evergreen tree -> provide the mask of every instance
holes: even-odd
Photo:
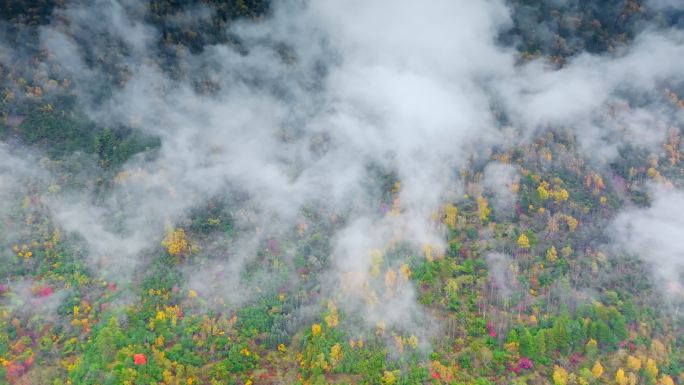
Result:
[[[519,350],[522,355],[533,359],[537,359],[536,342],[529,330],[525,327],[523,327],[519,336]]]
[[[555,320],[551,333],[551,339],[556,350],[557,350],[566,355],[570,349],[571,342],[567,324],[568,324],[568,320],[564,317],[560,317]]]

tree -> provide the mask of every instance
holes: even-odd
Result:
[[[173,256],[182,256],[186,254],[190,249],[188,241],[187,241],[184,229],[181,228],[177,229],[168,228],[165,236],[161,243],[166,249],[169,254]]]
[[[552,377],[554,384],[555,385],[567,385],[568,381],[568,372],[563,368],[559,366],[555,366],[554,371]]]
[[[530,247],[530,243],[529,239],[526,234],[523,233],[518,237],[517,242],[516,242],[519,247],[523,249],[529,249]]]
[[[330,354],[330,360],[332,365],[335,366],[340,362],[343,356],[343,353],[341,345],[338,342],[331,347]]]
[[[521,332],[519,336],[519,348],[521,355],[529,357],[535,359],[537,358],[537,353],[535,341],[529,330],[525,327],[523,327]]]
[[[597,341],[595,339],[591,338],[590,338],[586,344],[585,349],[586,354],[590,357],[595,357],[598,353]]]
[[[627,366],[630,370],[634,372],[638,372],[640,370],[641,366],[641,360],[638,358],[630,355],[627,359]]]
[[[546,256],[547,260],[552,263],[556,261],[558,258],[558,254],[556,248],[553,246],[551,246],[547,251]]]
[[[450,229],[454,229],[456,227],[458,210],[456,206],[450,203],[445,206],[444,211],[444,222]]]
[[[548,183],[546,182],[542,182],[538,187],[536,191],[537,191],[538,198],[543,201],[547,200],[549,198]]]
[[[554,345],[556,349],[563,353],[568,353],[571,344],[568,331],[567,324],[567,319],[564,317],[560,317],[555,320],[551,335]]]
[[[603,366],[601,365],[600,361],[596,361],[592,368],[591,372],[594,379],[599,379],[602,375],[604,372]]]
[[[658,369],[656,363],[652,358],[648,358],[645,368],[646,373],[653,379],[657,378],[658,373]]]
[[[105,128],[96,138],[96,149],[101,165],[106,168],[110,165],[112,160],[114,156],[115,146],[115,140],[114,136],[112,132],[109,128]]]
[[[481,196],[476,198],[477,205],[480,221],[484,223],[488,218],[490,213],[491,213],[491,210],[488,205],[488,201],[483,197],[482,198]]]
[[[624,370],[621,368],[616,372],[615,379],[617,385],[628,385],[629,381],[628,377],[625,374]]]
[[[599,320],[592,323],[591,328],[591,336],[595,338],[598,341],[602,348],[613,348],[617,343],[616,339],[609,327],[603,320]]]
[[[547,356],[553,349],[551,340],[547,337],[547,330],[541,330],[536,334],[535,339],[535,348],[536,356],[538,360],[545,359],[548,357]]]

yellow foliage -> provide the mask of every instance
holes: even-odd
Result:
[[[331,347],[330,354],[330,358],[332,365],[336,365],[341,361],[343,354],[341,344],[337,343]]]
[[[672,378],[668,375],[664,375],[661,379],[660,381],[660,385],[675,385],[675,384]]]
[[[569,215],[565,215],[563,218],[568,226],[570,232],[574,232],[576,229],[578,225],[578,220],[573,217]]]
[[[656,363],[653,359],[649,358],[648,359],[645,368],[646,372],[650,377],[654,379],[657,377],[658,373],[658,369]]]
[[[175,256],[181,256],[186,254],[190,249],[188,242],[186,238],[185,231],[181,228],[175,230],[168,228],[165,236],[161,243],[166,249],[169,254]]]
[[[434,258],[433,253],[433,248],[431,245],[427,244],[426,243],[423,247],[423,253],[428,261],[432,262]]]
[[[555,368],[552,377],[553,381],[555,385],[567,385],[568,381],[568,372],[563,368],[559,366],[555,366]]]
[[[403,279],[407,281],[409,280],[412,273],[408,265],[404,263],[402,263],[399,269],[400,273],[400,275]]]
[[[553,197],[557,204],[564,201],[567,201],[569,198],[569,194],[567,190],[561,188],[553,192]]]
[[[555,262],[558,258],[558,256],[556,248],[553,246],[552,246],[547,250],[546,257],[549,262]]]
[[[504,345],[504,349],[510,353],[516,353],[518,350],[518,343],[516,342],[511,342],[509,343],[505,343]]]
[[[452,229],[456,227],[457,221],[457,216],[458,210],[456,206],[450,203],[445,206],[444,211],[444,222],[448,227],[452,228]]]
[[[628,377],[625,374],[624,370],[621,368],[616,372],[615,379],[617,385],[628,385],[629,381]]]
[[[193,298],[197,297],[197,292],[194,290],[189,290],[188,294],[188,298]]]
[[[399,375],[399,371],[397,370],[395,371],[384,371],[382,379],[382,384],[385,385],[392,385],[396,384],[397,380],[397,376]]]
[[[592,376],[596,379],[600,378],[604,372],[604,370],[600,362],[598,361],[597,360],[592,368]],[[593,342],[594,347],[596,345],[596,341],[592,339],[591,339],[587,345],[592,342]]]
[[[280,352],[286,352],[287,350],[286,346],[282,343],[277,346],[277,350]]]
[[[339,323],[339,315],[337,309],[335,305],[331,300],[328,304],[328,313],[324,318],[325,321],[328,327],[333,328],[335,328]]]
[[[627,367],[632,371],[637,372],[640,370],[641,366],[641,360],[638,358],[630,355],[627,359]]]
[[[483,222],[487,220],[491,211],[491,210],[488,205],[488,201],[483,197],[482,198],[481,196],[476,198],[476,199],[478,210],[480,220]]]
[[[647,171],[647,176],[655,179],[660,176],[659,172],[653,167],[650,167]]]
[[[543,183],[538,186],[537,191],[538,195],[541,200],[546,200],[549,198],[550,194],[547,188],[549,183],[545,182],[541,182]]]
[[[397,280],[397,274],[393,269],[389,269],[385,274],[385,279],[384,277],[386,288],[392,290],[395,288]]]
[[[530,248],[530,243],[529,239],[526,234],[524,234],[524,233],[520,235],[517,241],[517,245],[521,248],[526,249]]]
[[[315,338],[315,336],[319,336],[321,333],[322,329],[320,324],[313,324],[311,328],[312,334]]]
[[[414,335],[412,335],[405,341],[411,348],[416,349],[417,347],[419,342],[417,337]]]

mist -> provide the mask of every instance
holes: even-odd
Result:
[[[55,12],[52,22],[39,28],[39,45],[50,56],[51,70],[73,80],[72,93],[89,118],[102,127],[129,127],[160,139],[160,147],[134,156],[124,164],[104,197],[92,185],[44,198],[50,216],[68,233],[81,237],[87,245],[87,261],[93,272],[108,280],[129,284],[159,246],[167,228],[185,224],[191,211],[216,198],[240,203],[234,217],[239,238],[229,247],[214,238],[200,251],[213,259],[207,267],[189,260],[182,265],[188,288],[207,298],[218,297],[226,307],[237,307],[254,297],[255,287],[269,285],[268,275],[255,282],[243,282],[240,277],[266,240],[294,233],[305,208],[311,206],[338,221],[331,225],[329,262],[319,284],[322,296],[336,299],[344,310],[361,316],[370,327],[381,323],[420,334],[425,340],[436,331],[431,314],[417,302],[415,289],[409,281],[385,282],[385,275],[430,245],[440,257],[446,248],[444,225],[432,218],[447,202],[460,203],[466,190],[461,169],[475,162],[485,163],[482,185],[502,219],[514,212],[519,171],[515,166],[489,161],[495,151],[527,143],[544,130],[568,129],[577,137],[582,155],[603,171],[619,156],[619,149],[630,145],[658,155],[669,127],[682,124],[682,112],[672,113],[662,97],[663,84],[684,82],[684,36],[680,31],[655,29],[641,32],[630,45],[606,54],[581,53],[560,67],[541,59],[521,62],[514,48],[501,44],[498,36],[513,26],[509,8],[504,1],[434,1],[429,4],[394,2],[279,1],[268,16],[255,22],[235,22],[227,32],[238,37],[240,50],[229,44],[211,44],[194,53],[178,45],[175,55],[180,73],[167,72],[156,42],[162,32],[144,20],[144,5],[133,0],[75,3]],[[655,276],[667,282],[666,292],[681,291],[682,249],[675,236],[683,227],[670,208],[684,206],[681,192],[656,190],[651,207],[625,210],[614,221],[614,241],[652,264]],[[38,166],[9,153],[6,144],[0,145],[0,198],[25,175],[43,175]],[[493,278],[503,297],[509,296],[508,255],[487,253]],[[383,264],[379,275],[373,274],[373,253],[384,255],[394,249],[399,238],[409,246],[399,258]],[[213,16],[210,9],[191,8],[176,17],[178,25],[196,25]],[[377,174],[399,181],[393,202],[382,202],[383,186]],[[106,57],[125,74],[118,78],[108,74],[96,58]],[[654,7],[676,7],[673,2],[653,1]],[[294,286],[300,278],[295,273],[286,279]],[[2,43],[2,55],[11,55],[11,49]],[[295,253],[283,253],[291,263]]]

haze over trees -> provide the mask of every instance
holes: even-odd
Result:
[[[92,385],[427,384],[486,385],[684,384],[684,216],[684,169],[681,157],[684,113],[684,4],[666,0],[511,0],[363,1],[171,0],[11,1],[0,3],[0,384]]]

